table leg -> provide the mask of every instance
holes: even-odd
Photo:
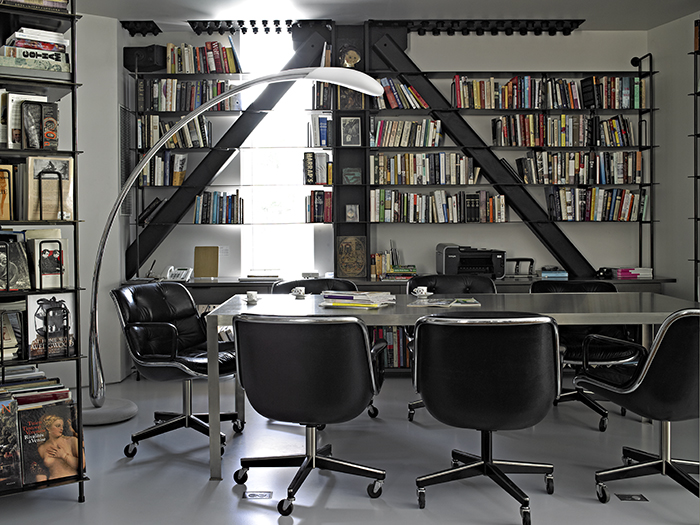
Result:
[[[220,430],[221,426],[220,421],[220,396],[218,350],[218,317],[209,315],[205,317],[207,328],[207,344],[208,376],[207,380],[208,388],[209,435],[210,465],[210,480],[222,480],[221,455]]]

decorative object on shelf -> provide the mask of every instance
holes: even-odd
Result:
[[[345,236],[337,238],[336,253],[337,267],[338,265],[337,277],[344,278],[367,278],[367,272],[366,262],[367,256],[367,245],[365,236]]]
[[[361,121],[360,117],[341,117],[341,146],[361,146]]]
[[[287,70],[248,81],[234,87],[203,104],[175,123],[141,159],[124,182],[120,193],[109,214],[97,249],[92,281],[90,326],[89,335],[89,395],[94,408],[101,408],[105,402],[105,384],[99,349],[99,343],[97,322],[98,318],[98,308],[97,303],[100,271],[107,240],[115,219],[123,203],[145,166],[174,134],[211,107],[229,97],[257,85],[293,81],[304,79],[326,82],[347,87],[375,96],[380,95],[383,91],[377,82],[369,76],[350,68],[324,67],[312,67]]]
[[[345,213],[346,222],[359,222],[359,204],[347,204],[346,207],[346,215]]]
[[[362,185],[362,173],[361,168],[352,167],[348,167],[342,169],[342,185]]]

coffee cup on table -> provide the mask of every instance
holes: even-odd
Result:
[[[415,288],[414,287],[413,293],[416,295],[427,295],[428,293],[428,288],[425,286],[419,286]]]
[[[258,299],[258,292],[256,291],[247,291],[246,295],[246,299],[248,303],[256,303]]]
[[[304,297],[305,293],[305,287],[294,287],[291,292],[293,296],[300,297]]]

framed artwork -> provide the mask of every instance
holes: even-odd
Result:
[[[359,110],[364,109],[364,94],[360,92],[342,86],[338,86],[338,110]]]
[[[360,185],[362,182],[362,173],[360,168],[351,167],[347,167],[342,169],[342,185]]]
[[[360,117],[341,117],[341,146],[361,146],[361,128]]]
[[[346,222],[359,222],[359,204],[347,204],[345,208],[346,210]]]
[[[367,259],[366,236],[342,236],[337,238],[336,243],[336,251],[337,277],[346,278],[363,278],[367,276],[366,257]]]

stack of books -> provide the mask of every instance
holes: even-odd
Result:
[[[70,41],[61,33],[30,28],[22,27],[7,38],[4,46],[0,47],[0,65],[5,66],[63,72],[71,72],[68,50]]]
[[[628,267],[626,268],[617,268],[617,279],[653,279],[653,269],[648,267]]]
[[[389,271],[379,278],[383,281],[406,281],[417,275],[417,270],[415,265],[406,265],[400,266],[396,265],[392,265]]]
[[[351,308],[374,309],[383,307],[391,304],[395,304],[395,297],[392,293],[382,292],[343,291],[322,291],[323,300],[319,305],[326,308]]]

